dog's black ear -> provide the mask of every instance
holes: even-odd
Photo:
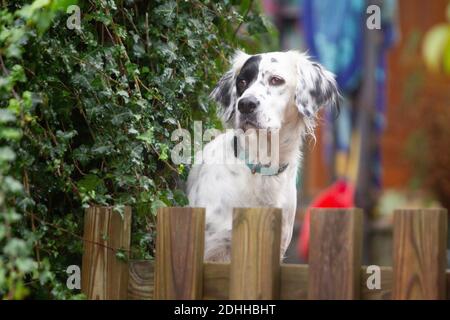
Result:
[[[234,80],[234,74],[233,70],[229,70],[222,76],[213,90],[210,95],[211,98],[218,103],[220,107],[219,114],[224,122],[230,121],[232,117],[233,110],[231,102],[232,100]]]
[[[241,51],[237,51],[234,55],[231,62],[231,66],[230,70],[225,73],[220,79],[210,95],[210,97],[218,103],[220,107],[218,111],[220,116],[225,124],[230,123],[234,117],[234,106],[237,98],[235,85],[236,77],[245,62],[250,56],[245,53]]]
[[[330,72],[324,69],[320,64],[310,61],[306,55],[296,52],[297,56],[297,64],[298,80],[295,97],[295,103],[300,113],[307,119],[315,118],[321,107],[328,106],[336,106],[339,110],[339,99],[340,97],[336,81],[334,75]]]

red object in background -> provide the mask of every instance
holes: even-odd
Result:
[[[344,179],[340,179],[322,192],[315,198],[307,209],[306,212],[299,236],[298,247],[297,249],[300,256],[307,262],[308,257],[310,232],[310,220],[311,208],[349,208],[354,207],[354,200],[355,188],[352,183]]]

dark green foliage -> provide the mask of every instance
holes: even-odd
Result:
[[[30,291],[34,298],[77,298],[65,288],[66,268],[72,264],[81,265],[82,242],[78,236],[82,235],[83,208],[92,204],[113,205],[119,214],[124,205],[133,206],[132,258],[153,258],[155,211],[162,206],[183,206],[188,202],[182,191],[188,168],[171,164],[170,157],[172,131],[179,126],[192,130],[193,120],[203,120],[206,127],[219,127],[214,106],[206,99],[214,82],[218,79],[235,47],[245,47],[249,52],[262,50],[258,43],[270,43],[267,23],[257,12],[256,5],[251,0],[236,4],[229,1],[118,1],[96,0],[78,2],[81,12],[81,30],[66,28],[66,21],[71,15],[65,11],[72,1],[35,0],[31,5],[12,3],[0,10],[0,137],[2,144],[0,151],[0,296],[22,298]]]

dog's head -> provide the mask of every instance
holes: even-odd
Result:
[[[337,104],[339,96],[337,86],[333,74],[327,71],[319,64],[311,61],[307,56],[296,51],[266,53],[255,55],[247,55],[239,50],[232,59],[231,68],[221,79],[210,96],[221,105],[221,115],[224,123],[235,128],[246,130],[250,128],[259,129],[279,129],[286,123],[297,120],[299,116],[304,121],[307,131],[312,131],[318,110],[325,105]]]

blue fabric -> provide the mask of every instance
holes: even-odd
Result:
[[[340,89],[344,97],[359,87],[364,76],[372,76],[363,73],[364,45],[364,28],[366,28],[366,15],[367,4],[365,0],[301,0],[301,19],[303,26],[305,41],[309,54],[335,74]],[[384,115],[385,107],[386,50],[396,41],[397,35],[395,21],[397,5],[396,0],[384,0],[381,9],[381,29],[383,41],[377,52],[376,83],[375,93],[376,99],[374,107],[376,111],[371,128],[374,139],[374,146],[371,150],[370,159],[372,171],[371,184],[376,188],[381,188],[381,157],[380,138],[385,125]],[[344,101],[340,115],[337,120],[331,112],[326,113],[327,120],[324,138],[325,153],[329,163],[333,163],[334,152],[339,151],[349,152],[350,146],[351,132],[356,129],[357,106],[351,107],[348,101]]]
[[[360,80],[363,54],[363,31],[362,27],[366,25],[363,20],[366,7],[365,1],[357,0],[323,0],[319,1],[309,0],[303,0],[303,11],[302,17],[306,44],[309,50],[309,54],[315,59],[319,61],[329,70],[336,74],[339,87],[344,91],[349,91],[355,88],[358,84]]]

